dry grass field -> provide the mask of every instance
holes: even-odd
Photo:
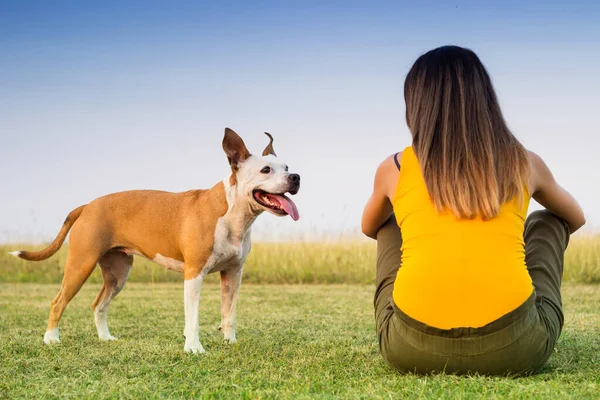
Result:
[[[318,243],[314,242],[254,243],[244,271],[243,283],[272,284],[327,284],[336,283],[359,284],[369,284],[374,282],[375,242],[360,240],[339,240]],[[42,262],[28,262],[14,258],[7,251],[45,247],[16,244],[0,246],[0,282],[60,283],[68,246],[63,246],[59,252],[51,258]],[[572,238],[565,257],[564,281],[575,283],[600,283],[600,236],[580,236]],[[137,256],[128,282],[181,282],[183,278],[181,274],[166,270]],[[88,282],[98,283],[103,281],[98,267]],[[218,277],[209,275],[209,282],[216,282]]]

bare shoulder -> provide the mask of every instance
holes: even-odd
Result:
[[[378,168],[378,172],[380,171],[386,173],[396,171],[394,172],[399,172],[399,166],[401,162],[402,152],[398,152],[390,155],[383,160],[380,164]]]
[[[546,166],[542,158],[536,153],[530,150],[527,150],[529,158],[530,165],[534,168],[540,168],[538,167],[542,165]]]
[[[380,164],[377,169],[375,180],[375,190],[380,190],[385,193],[387,197],[391,198],[396,188],[398,179],[400,162],[402,153],[400,151],[399,153],[395,153],[385,158]]]
[[[554,181],[554,178],[551,172],[541,156],[536,153],[532,151],[528,150],[529,159],[530,167],[530,175],[529,184],[530,192],[533,196],[540,188]]]
[[[529,159],[531,168],[533,173],[540,175],[545,175],[550,173],[549,168],[541,156],[534,152],[530,150],[528,150]]]

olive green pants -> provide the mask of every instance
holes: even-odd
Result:
[[[536,211],[526,219],[524,236],[527,267],[535,288],[534,293],[524,304],[508,314],[481,328],[457,328],[446,330],[431,327],[413,319],[396,307],[392,298],[392,293],[397,272],[400,267],[402,238],[400,231],[393,217],[382,226],[377,235],[377,259],[376,290],[374,302],[376,324],[381,354],[388,363],[399,371],[422,373],[441,372],[461,374],[476,373],[487,375],[526,375],[538,371],[550,356],[561,332],[564,321],[560,290],[563,268],[563,260],[570,234],[568,226],[563,220],[546,211]]]

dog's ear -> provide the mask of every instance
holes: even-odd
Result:
[[[266,148],[264,150],[262,154],[262,156],[264,156],[271,155],[276,156],[276,154],[273,148],[273,137],[267,132],[263,132],[269,137],[270,141]]]
[[[231,166],[236,171],[239,165],[239,164],[246,160],[251,155],[240,136],[230,128],[225,128],[225,133],[223,141],[223,149],[227,156],[229,162]]]

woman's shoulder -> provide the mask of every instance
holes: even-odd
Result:
[[[534,151],[527,149],[528,157],[531,165],[532,164],[538,165],[543,162],[542,158],[536,153]]]
[[[386,157],[379,165],[377,171],[382,173],[386,173],[396,171],[396,172],[400,170],[401,161],[402,157],[402,151],[391,154]]]
[[[537,191],[537,189],[543,181],[548,180],[551,176],[549,169],[543,159],[536,153],[530,150],[527,150],[529,161],[530,169],[530,173],[528,185],[528,189],[531,196]]]
[[[375,185],[380,187],[387,195],[390,199],[392,197],[397,185],[401,162],[402,151],[391,154],[385,158],[379,165],[377,169],[375,181]]]

